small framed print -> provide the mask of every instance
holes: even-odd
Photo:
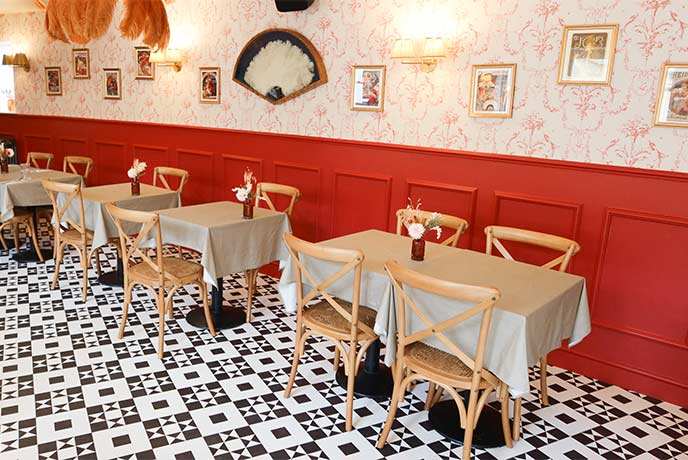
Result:
[[[558,82],[562,84],[593,85],[609,85],[612,73],[618,29],[618,25],[587,25],[583,26],[564,26],[560,57]]]
[[[46,93],[46,95],[52,96],[55,95],[62,95],[61,67],[45,67]]]
[[[378,66],[353,66],[353,75],[351,101],[351,110],[366,111],[376,111],[380,112],[384,110],[385,83],[386,75],[386,66],[382,65]]]
[[[658,93],[655,111],[655,125],[659,126],[680,127],[688,127],[688,64],[682,64],[668,63],[663,66]]]
[[[104,74],[104,99],[121,99],[122,92],[121,83],[121,70],[118,68],[103,68]]]
[[[90,79],[90,54],[89,49],[84,48],[82,49],[72,49],[73,79]]]
[[[154,80],[155,76],[155,64],[151,62],[150,58],[151,56],[151,49],[148,47],[135,47],[136,72],[135,79],[142,80]]]
[[[220,76],[220,67],[199,67],[200,75],[200,103],[214,103],[219,104],[221,100],[220,87],[221,83]]]
[[[473,65],[472,70],[469,116],[476,117],[510,118],[512,116],[515,81],[516,64],[486,64],[484,65]]]

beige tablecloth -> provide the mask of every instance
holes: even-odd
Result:
[[[206,281],[216,287],[218,278],[247,269],[257,268],[273,261],[288,259],[288,253],[281,236],[290,230],[289,219],[285,213],[255,208],[253,219],[242,219],[242,204],[227,201],[210,203],[165,210],[159,212],[164,243],[184,246],[198,251],[202,254],[201,263],[204,268]]]
[[[547,353],[560,347],[563,339],[570,339],[569,346],[573,346],[589,334],[591,329],[585,282],[581,277],[492,256],[473,251],[426,243],[425,261],[417,262],[410,260],[411,239],[373,229],[323,242],[322,245],[342,248],[361,249],[365,255],[360,302],[378,311],[375,328],[384,343],[397,335],[396,303],[391,283],[383,268],[387,260],[394,259],[404,266],[438,278],[461,283],[496,287],[503,293],[495,308],[489,332],[485,363],[486,367],[509,385],[513,395],[518,396],[529,392],[528,369]],[[439,322],[458,314],[470,305],[425,293],[412,292],[411,296],[433,321]],[[474,354],[479,328],[479,316],[445,332],[450,339],[469,354]],[[280,291],[288,308],[295,308],[293,296],[295,276],[291,262],[284,271],[280,284]],[[306,265],[318,279],[325,279],[337,269],[337,265],[306,258]],[[351,300],[352,275],[335,284],[329,292],[346,300]],[[427,327],[417,319],[408,321],[406,332],[410,333]],[[391,366],[394,357],[394,347],[388,347],[384,362]],[[440,341],[432,340],[427,343],[442,349],[446,349]]]
[[[86,228],[94,232],[93,241],[93,247],[107,245],[108,239],[118,237],[118,231],[111,217],[104,204],[111,202],[122,208],[133,210],[148,211],[155,211],[179,206],[179,196],[178,192],[144,184],[140,184],[140,195],[132,197],[130,183],[116,184],[82,188],[82,194],[83,198]],[[77,201],[72,201],[66,214],[79,223],[79,211]],[[141,225],[133,224],[126,224],[125,231],[132,234],[137,233]],[[66,198],[64,194],[59,194],[58,203],[63,204]]]
[[[82,179],[80,175],[51,170],[44,170],[32,168],[28,169],[29,178],[22,179],[22,175],[19,165],[9,165],[10,172],[5,174],[0,174],[0,220],[5,221],[11,219],[14,215],[14,208],[19,207],[42,206],[50,206],[51,202],[41,183],[44,179],[75,184],[81,183]]]

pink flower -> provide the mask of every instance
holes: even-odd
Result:
[[[650,128],[644,124],[641,120],[636,119],[628,122],[623,126],[622,130],[624,134],[632,138],[633,138],[634,143],[638,138],[646,136],[649,132]]]
[[[532,132],[533,131],[541,129],[544,125],[544,120],[537,115],[531,115],[523,121],[522,125],[524,129]]]
[[[425,232],[425,227],[423,224],[419,223],[410,223],[407,228],[409,235],[412,239],[421,239],[423,236]]]

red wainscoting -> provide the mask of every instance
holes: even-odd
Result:
[[[126,170],[135,156],[153,165],[162,164],[183,167],[192,173],[183,198],[186,204],[233,198],[230,188],[239,184],[245,167],[251,167],[260,180],[292,184],[304,193],[295,210],[293,224],[296,234],[311,240],[320,240],[371,227],[393,231],[395,227],[394,211],[406,204],[407,196],[422,197],[424,208],[465,217],[472,227],[459,244],[481,251],[484,247],[484,226],[491,224],[513,225],[562,235],[579,241],[583,249],[575,259],[571,271],[586,277],[594,327],[592,334],[578,346],[551,354],[553,364],[688,407],[688,301],[684,289],[688,271],[688,174],[682,174],[495,155],[305,137],[152,124],[37,116],[0,115],[0,136],[15,136],[22,157],[30,150],[54,152],[59,166],[65,154],[90,155],[96,160],[91,185],[126,181]],[[143,180],[151,182],[151,172]]]

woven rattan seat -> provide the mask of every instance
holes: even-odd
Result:
[[[451,380],[463,380],[469,383],[473,375],[473,371],[457,357],[451,354],[421,342],[416,342],[406,347],[406,353],[407,365],[415,371],[421,373],[426,372],[430,372],[435,375]]]
[[[203,268],[200,264],[176,257],[163,257],[163,261],[165,269],[165,273],[173,276],[181,280],[185,280],[189,278],[196,278],[200,274],[201,278],[203,273]],[[158,279],[158,272],[149,263],[141,262],[129,267],[129,275],[132,280],[137,280],[155,283]],[[158,262],[154,256],[151,260],[155,265]]]
[[[327,330],[336,338],[347,339],[351,334],[351,322],[338,313],[327,301],[323,300],[318,303],[305,309],[304,314],[304,321],[307,325],[319,327]],[[364,324],[373,329],[375,323],[376,311],[368,307],[359,305],[359,322]],[[352,304],[337,298],[336,300],[350,315],[352,310]],[[369,335],[363,331],[359,331],[359,337],[366,337]]]
[[[80,242],[82,237],[81,233],[75,229],[69,229],[61,233],[61,239],[71,244],[73,242]],[[93,232],[86,230],[86,238],[87,244],[91,242],[93,238]]]

